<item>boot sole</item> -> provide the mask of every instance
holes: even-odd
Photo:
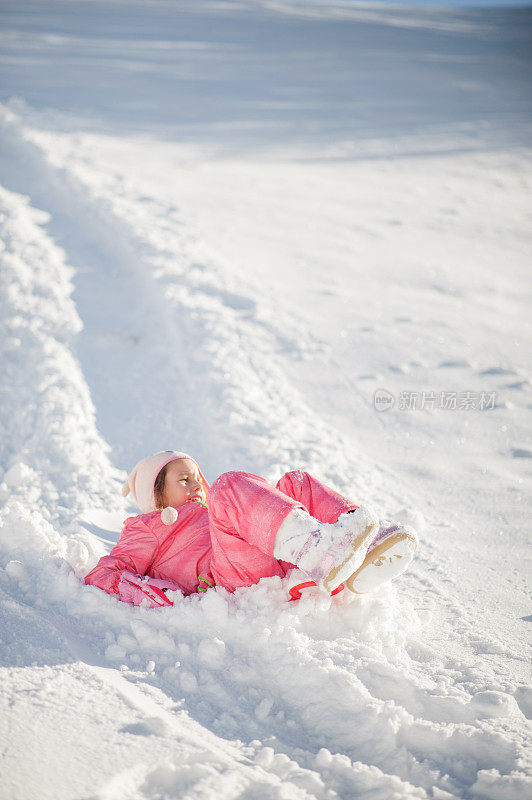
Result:
[[[366,555],[368,547],[378,527],[378,521],[367,525],[363,532],[359,534],[351,543],[351,546],[347,556],[341,563],[336,565],[320,583],[320,584],[327,592],[331,593],[357,570],[364,559]]]
[[[376,588],[383,583],[391,580],[406,570],[412,559],[418,544],[415,538],[404,532],[399,532],[388,537],[369,552],[361,566],[344,582],[346,588],[354,594],[365,594]],[[370,580],[369,588],[363,588],[363,581],[359,580],[359,587],[357,588],[357,580],[360,576]],[[370,576],[367,571],[371,570],[374,575]]]

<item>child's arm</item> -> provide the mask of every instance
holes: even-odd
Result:
[[[136,605],[144,604],[152,607],[174,604],[164,591],[165,587],[173,592],[180,591],[178,585],[171,581],[155,579],[145,574],[157,553],[158,547],[157,537],[143,520],[137,518],[128,522],[122,532],[119,541],[107,556],[102,557],[94,568],[85,578],[85,584],[97,586],[110,594],[115,594],[122,601]]]

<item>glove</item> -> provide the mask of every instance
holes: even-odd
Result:
[[[121,573],[118,585],[118,595],[122,601],[137,606],[156,607],[173,606],[173,601],[165,594],[168,589],[175,600],[177,591],[182,596],[179,586],[172,581],[152,578],[148,576],[142,576],[125,570]]]

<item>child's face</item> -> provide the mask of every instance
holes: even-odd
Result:
[[[164,506],[170,506],[176,508],[181,506],[190,499],[197,498],[205,502],[206,500],[205,493],[198,469],[193,461],[186,458],[182,458],[171,462],[168,466],[166,472],[163,499]]]

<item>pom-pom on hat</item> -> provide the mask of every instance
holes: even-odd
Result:
[[[130,491],[142,513],[149,513],[157,510],[154,494],[154,487],[157,476],[163,467],[175,460],[186,458],[194,462],[198,468],[200,478],[207,495],[209,485],[197,463],[190,455],[178,451],[168,450],[157,453],[138,462],[129,475],[122,488],[122,494],[125,498]]]

